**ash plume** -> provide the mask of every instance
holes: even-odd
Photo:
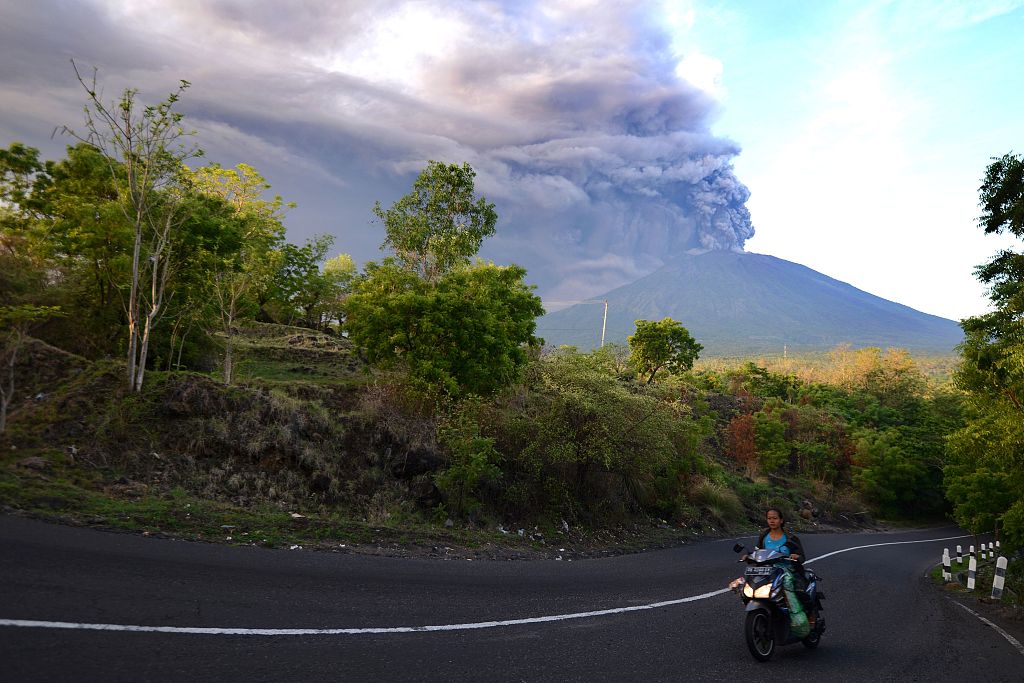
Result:
[[[298,6],[269,0],[168,3],[158,20],[145,3],[83,2],[70,15],[57,0],[42,0],[14,11],[0,37],[18,56],[18,69],[0,69],[0,88],[13,106],[0,113],[0,129],[32,145],[25,121],[41,118],[40,139],[56,125],[75,121],[80,95],[71,86],[67,57],[99,66],[111,93],[128,84],[158,96],[182,77],[194,82],[183,105],[210,158],[229,165],[243,160],[256,166],[285,197],[300,202],[287,223],[294,242],[318,232],[335,232],[338,248],[361,260],[380,257],[381,227],[369,225],[374,198],[386,203],[405,193],[428,159],[473,164],[479,191],[498,206],[498,235],[484,246],[483,257],[523,264],[546,298],[583,299],[648,274],[672,255],[705,250],[741,250],[754,231],[745,205],[749,192],[732,171],[739,146],[712,134],[709,126],[719,105],[712,96],[676,75],[678,59],[656,3],[582,2],[426,2],[309,0]]]

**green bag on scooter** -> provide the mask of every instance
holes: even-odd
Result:
[[[801,640],[810,634],[810,623],[799,598],[796,593],[793,576],[791,571],[787,570],[784,574],[783,581],[784,592],[789,610],[790,618],[790,628],[792,635]]]

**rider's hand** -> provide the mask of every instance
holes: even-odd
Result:
[[[794,561],[799,561],[800,557],[798,554],[794,553],[790,554],[790,559]]]

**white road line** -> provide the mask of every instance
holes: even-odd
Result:
[[[881,543],[872,544],[847,548],[835,551],[807,560],[804,564],[809,564],[835,555],[861,549],[894,545],[911,544],[936,542],[966,538],[972,537],[970,534],[950,537],[910,541],[905,541]]]
[[[660,608],[710,598],[730,591],[726,588],[694,596],[649,604],[575,613],[507,620],[470,623],[402,627],[316,629],[263,629],[145,626],[110,624],[98,624],[0,619],[0,626],[117,631],[174,633],[211,635],[252,635],[269,636],[292,635],[340,635],[401,633],[466,630],[549,622],[600,616]]]
[[[981,621],[992,628],[1006,639],[1012,646],[1016,648],[1021,655],[1024,655],[1024,646],[1011,635],[994,623],[981,615],[955,600],[950,599],[950,601],[957,605],[976,617]]]
[[[505,620],[469,623],[415,626],[360,628],[308,629],[266,629],[154,626],[111,624],[100,624],[31,620],[0,619],[0,627],[42,628],[134,632],[151,632],[181,634],[216,635],[290,636],[299,635],[348,635],[404,633],[469,630],[551,622],[611,615],[660,608],[707,599],[729,592],[728,587],[698,595],[647,604],[584,612]],[[839,550],[808,560],[807,564],[841,553],[861,549],[881,546],[944,541],[969,537],[965,535],[945,538],[872,544]]]

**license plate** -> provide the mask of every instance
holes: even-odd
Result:
[[[770,575],[772,571],[772,567],[764,566],[759,567],[750,567],[745,570],[745,575],[750,576],[763,576]]]

